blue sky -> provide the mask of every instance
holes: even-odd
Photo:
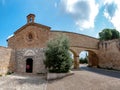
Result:
[[[30,13],[32,13],[36,15],[35,22],[38,23],[49,26],[54,30],[65,31],[74,32],[87,35],[94,37],[98,37],[98,34],[102,29],[107,28],[116,28],[119,32],[120,30],[120,1],[118,0],[0,0],[0,46],[7,46],[6,39],[11,35],[18,29],[22,26],[26,24],[26,16]]]

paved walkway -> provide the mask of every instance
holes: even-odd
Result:
[[[89,68],[82,66],[81,69],[82,70],[74,71],[75,74],[71,76],[69,76],[59,80],[49,81],[47,85],[47,90],[120,90],[120,72],[114,71],[103,70],[101,69]]]
[[[82,65],[81,70],[72,71],[74,72],[74,75],[68,76],[61,79],[50,81],[46,81],[44,77],[43,76],[27,75],[19,75],[13,74],[15,75],[9,75],[4,77],[0,77],[0,90],[120,90],[120,72],[116,71],[102,70],[103,69],[90,68],[83,66]]]

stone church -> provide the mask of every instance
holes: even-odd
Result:
[[[45,68],[43,61],[45,59],[44,54],[44,49],[46,46],[46,44],[49,38],[50,27],[36,23],[34,22],[35,16],[34,14],[29,14],[27,17],[27,24],[26,24],[20,28],[15,32],[14,31],[14,36],[8,39],[8,47],[13,49],[14,50],[15,50],[13,57],[14,55],[16,56],[12,59],[15,64],[14,63],[14,68],[16,72],[20,72],[35,73],[44,73],[46,71]]]
[[[0,58],[1,56],[0,65],[0,74],[4,74],[8,72],[28,73],[45,73],[46,71],[43,60],[44,61],[45,59],[44,52],[48,41],[53,38],[59,34],[64,34],[67,36],[68,36],[70,43],[70,50],[73,54],[74,60],[74,68],[79,68],[79,56],[80,52],[84,51],[88,51],[89,53],[89,58],[88,56],[89,61],[89,63],[88,61],[89,66],[94,66],[104,68],[110,68],[120,70],[120,41],[119,39],[107,41],[102,41],[102,42],[95,38],[88,36],[71,32],[51,30],[51,27],[36,23],[35,22],[35,15],[33,14],[29,14],[27,17],[27,23],[16,31],[15,31],[13,36],[9,38],[8,37],[7,43],[8,41],[8,47],[4,47],[0,46]]]

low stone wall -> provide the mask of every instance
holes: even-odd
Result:
[[[73,75],[75,73],[71,72],[67,72],[69,73],[47,73],[47,80],[52,80],[62,78],[66,76]]]
[[[12,49],[3,47],[0,47],[0,75],[5,75],[9,70],[10,62]]]

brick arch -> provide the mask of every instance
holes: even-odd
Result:
[[[65,35],[69,38],[70,44],[70,51],[73,52],[74,56],[74,66],[75,70],[77,68],[79,68],[79,56],[80,52],[86,50],[90,52],[91,51],[92,52],[93,50],[93,53],[91,53],[91,57],[94,52],[94,56],[95,54],[97,58],[98,46],[99,40],[95,38],[88,36],[80,34],[70,32],[62,31],[51,31],[50,34],[50,39],[55,37],[61,34],[61,35]],[[90,58],[92,64],[93,62],[94,64],[95,59],[92,63],[92,61]],[[93,63],[92,65],[94,65]]]
[[[69,50],[74,54],[75,57],[77,54],[75,50],[74,52],[74,50],[70,48]]]
[[[99,40],[95,38],[89,36],[76,33],[63,31],[51,31],[50,34],[50,39],[55,37],[61,34],[62,36],[63,34],[66,35],[69,39],[70,43],[70,47],[74,47],[72,48],[76,47],[74,48],[78,47],[76,48],[82,48],[94,50],[98,49],[98,46]]]

